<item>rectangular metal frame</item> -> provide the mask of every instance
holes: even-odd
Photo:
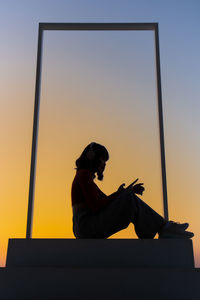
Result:
[[[35,96],[34,114],[33,125],[32,145],[31,164],[30,173],[29,196],[28,206],[26,238],[28,239],[32,237],[32,224],[33,208],[35,185],[35,175],[36,167],[37,147],[38,137],[39,117],[40,99],[41,79],[42,57],[43,34],[44,30],[54,30],[97,31],[131,31],[135,30],[148,31],[154,31],[155,43],[156,70],[157,78],[157,88],[158,104],[159,122],[160,144],[161,157],[162,177],[163,204],[164,212],[164,216],[167,221],[168,219],[168,212],[167,189],[166,174],[165,155],[164,136],[163,117],[162,100],[161,81],[160,62],[159,39],[159,34],[158,23],[39,23],[38,36],[37,64],[36,71]]]

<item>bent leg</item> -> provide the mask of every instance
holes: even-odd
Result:
[[[95,228],[97,235],[97,237],[102,238],[106,238],[128,227],[129,225],[132,221],[132,214],[130,205],[132,198],[130,191],[124,191],[95,216],[94,225],[95,223]]]
[[[152,238],[160,231],[167,221],[144,202],[131,191],[133,190],[124,190],[119,196],[106,206],[106,207],[96,214],[87,214],[83,216],[81,221],[79,225],[80,238],[107,238],[115,233],[128,227],[130,223],[134,224],[136,233],[139,238]]]
[[[82,216],[79,215],[73,216],[73,229],[74,233],[77,238],[106,238],[123,229],[127,228],[131,221],[131,216],[130,205],[128,199],[131,199],[129,193],[121,193],[120,195],[99,212],[95,214],[90,213],[86,211]]]
[[[133,223],[135,227],[135,231],[138,237],[141,238],[154,238],[155,235],[161,231],[163,227],[167,222],[167,221],[149,206],[147,204],[134,194],[134,200],[132,204],[132,205],[136,206],[136,212],[132,217]]]
[[[167,221],[149,206],[132,192],[132,190],[125,190],[103,210],[98,214],[94,222],[95,222],[96,231],[98,236],[107,237],[123,229],[127,228],[130,223],[134,223],[136,235],[140,238],[153,238],[160,231]]]

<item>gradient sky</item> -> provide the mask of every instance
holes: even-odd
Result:
[[[121,183],[129,183],[138,176],[146,189],[142,199],[162,214],[161,178],[155,81],[155,64],[153,36],[151,32],[102,32],[94,33],[46,32],[44,38],[44,47],[37,171],[33,231],[33,237],[73,237],[70,191],[70,185],[75,173],[74,162],[88,142],[96,141],[106,146],[110,154],[104,181],[97,183],[104,192],[108,194],[116,190]],[[200,222],[199,215],[200,207],[198,190],[200,175],[200,163],[197,155],[200,151],[200,142],[198,136],[200,105],[200,63],[199,59],[200,47],[200,22],[199,17],[200,5],[199,1],[113,1],[80,1],[8,1],[0,1],[0,30],[1,42],[0,53],[1,63],[0,74],[1,80],[0,99],[1,103],[0,118],[1,149],[0,155],[1,175],[0,204],[0,265],[4,267],[8,238],[25,237],[28,199],[31,148],[38,22],[159,22],[161,67],[168,193],[169,211],[170,219],[182,222],[189,221],[191,230],[196,234],[193,240],[196,266],[200,266]],[[130,238],[135,237],[132,224],[127,229],[113,236],[115,238]]]

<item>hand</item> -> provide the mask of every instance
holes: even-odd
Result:
[[[124,183],[121,185],[120,186],[118,189],[118,192],[120,192],[126,189],[124,189],[125,183]]]
[[[132,185],[132,190],[135,194],[139,194],[142,195],[144,190],[146,189],[142,186],[144,183],[140,183],[138,184],[137,184],[133,186]]]

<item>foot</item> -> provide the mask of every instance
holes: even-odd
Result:
[[[184,223],[182,224],[171,221],[168,221],[164,226],[162,230],[159,234],[159,238],[192,238],[194,235],[194,233],[187,231],[184,230],[187,229],[189,225],[188,223]]]

